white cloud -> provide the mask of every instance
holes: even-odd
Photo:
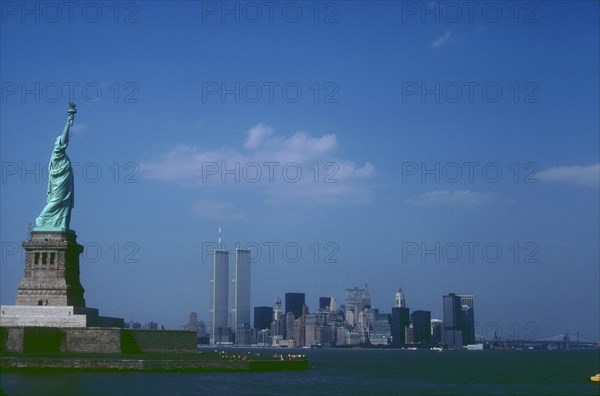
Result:
[[[157,160],[141,164],[140,168],[146,177],[167,182],[173,182],[190,187],[212,187],[236,185],[236,188],[253,188],[266,195],[265,202],[275,202],[284,197],[286,201],[295,200],[323,202],[349,201],[362,201],[371,196],[364,181],[375,175],[375,166],[371,163],[358,164],[350,160],[336,158],[333,154],[338,145],[336,134],[325,134],[321,136],[314,136],[306,132],[297,132],[289,136],[278,136],[271,127],[261,123],[249,130],[242,147],[211,150],[188,144],[180,144],[163,154]]]
[[[600,163],[595,164],[584,166],[560,166],[547,169],[538,173],[537,176],[541,181],[554,182],[562,182],[569,183],[581,186],[598,188],[600,185]]]
[[[273,130],[272,128],[265,126],[262,122],[249,131],[248,132],[248,136],[244,145],[248,149],[253,149],[257,147],[266,137],[272,134]]]
[[[432,41],[431,44],[433,48],[440,48],[449,44],[452,44],[456,42],[455,38],[454,37],[450,31],[446,31],[446,32]]]
[[[406,201],[407,203],[419,206],[430,206],[453,205],[476,205],[488,203],[494,200],[491,194],[480,193],[468,190],[457,191],[441,190],[427,192],[415,199],[410,199]]]

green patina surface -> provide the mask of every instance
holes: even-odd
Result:
[[[36,220],[36,226],[33,231],[65,231],[69,230],[71,211],[74,205],[74,181],[73,172],[70,160],[66,152],[68,146],[70,133],[76,111],[74,103],[70,103],[67,111],[68,115],[67,121],[61,135],[56,139],[49,165],[47,199],[47,203]]]

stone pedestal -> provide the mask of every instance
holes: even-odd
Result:
[[[30,239],[22,244],[26,252],[24,277],[19,285],[16,300],[16,305],[0,305],[0,327],[37,327],[60,328],[104,327],[125,327],[123,318],[104,317],[99,315],[98,309],[86,307],[83,288],[80,281],[79,256],[83,251],[83,247],[77,243],[75,231],[70,230],[60,231],[32,231]]]
[[[15,305],[64,306],[85,307],[84,290],[80,282],[79,256],[83,251],[83,247],[76,242],[76,235],[74,231],[69,230],[62,232],[52,232],[32,231],[30,241],[25,241],[22,245],[26,252],[24,276],[18,288],[18,292]]]

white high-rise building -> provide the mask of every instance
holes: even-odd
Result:
[[[231,282],[232,286],[232,292],[231,327],[235,330],[241,325],[250,325],[251,307],[250,299],[251,293],[251,280],[250,257],[250,250],[236,249],[233,267],[232,269],[233,273]]]
[[[474,309],[474,295],[469,295],[457,294],[458,297],[460,297],[460,301],[461,305],[465,305],[469,307],[468,308]]]
[[[335,297],[331,297],[330,306],[330,311],[332,312],[336,312],[337,310],[337,303]]]
[[[278,297],[275,304],[274,313],[274,321],[279,320],[281,320],[283,315],[282,314],[282,309],[281,307],[282,303],[280,298]]]
[[[221,335],[227,334],[228,318],[228,301],[229,267],[228,252],[223,250],[213,250],[213,264],[211,270],[211,293],[210,312],[212,325],[211,336],[211,343],[216,344],[221,342]]]
[[[405,298],[402,290],[401,288],[396,292],[395,299],[395,306],[397,307],[404,308],[405,306]]]

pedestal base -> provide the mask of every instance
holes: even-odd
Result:
[[[48,306],[26,305],[2,305],[0,308],[0,326],[5,327],[59,327],[63,328],[84,327],[124,327],[124,320],[121,318],[107,317],[99,316],[98,309],[70,306]]]
[[[64,232],[52,231],[32,231],[30,239],[21,244],[26,251],[24,276],[19,285],[16,300],[16,305],[28,306],[32,305],[49,306],[70,306],[85,307],[84,290],[80,282],[79,254],[83,251],[83,247],[76,242],[76,235],[74,231],[69,230]]]
[[[1,325],[0,330],[0,353],[31,354],[60,354],[64,353],[109,354],[197,354],[197,348],[196,331],[151,330],[134,330],[117,328],[97,327],[74,328],[56,327],[15,327]],[[43,367],[43,363],[39,367]]]

